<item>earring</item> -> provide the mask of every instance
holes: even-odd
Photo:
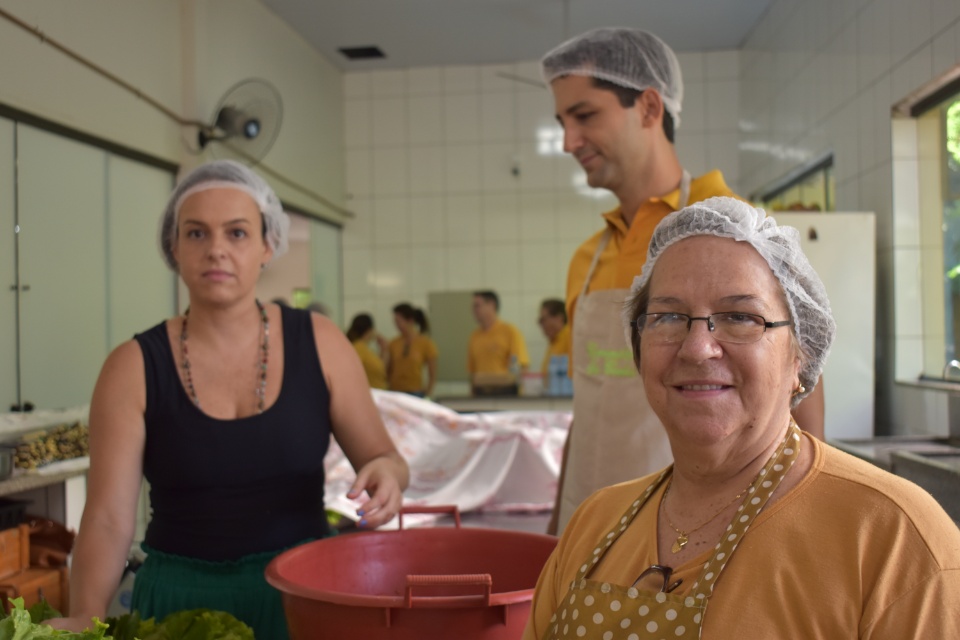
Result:
[[[794,391],[793,396],[797,396],[802,394],[806,392],[806,388],[805,387],[801,382]]]

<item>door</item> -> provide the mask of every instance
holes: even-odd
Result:
[[[29,126],[17,124],[19,244],[21,286],[30,288],[21,292],[21,377],[22,399],[44,409],[78,406],[89,403],[95,381],[107,351],[106,260],[105,242],[106,152]]]
[[[0,117],[0,414],[9,411],[11,406],[19,402],[17,395],[17,354],[16,321],[15,260],[15,221],[14,156],[15,152],[14,135],[14,122]]]

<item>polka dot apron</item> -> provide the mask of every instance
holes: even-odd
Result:
[[[650,497],[672,472],[672,467],[668,467],[625,512],[611,531],[603,538],[585,561],[550,621],[543,640],[587,638],[591,640],[692,639],[700,638],[701,627],[708,601],[717,580],[740,541],[798,457],[801,437],[798,426],[791,420],[786,436],[755,479],[732,521],[688,594],[682,596],[661,592],[644,591],[590,580],[589,576],[608,550],[627,528]]]

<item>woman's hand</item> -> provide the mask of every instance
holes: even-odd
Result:
[[[389,349],[389,342],[382,334],[377,334],[376,339],[381,355],[388,353]]]
[[[392,453],[373,459],[361,468],[353,485],[346,496],[351,499],[357,499],[365,490],[369,497],[356,512],[360,519],[358,525],[363,528],[377,528],[390,520],[399,512],[402,501],[402,487],[407,476],[406,462],[396,459],[397,454]]]
[[[93,628],[92,616],[73,616],[71,617],[50,619],[43,622],[55,629],[71,631],[77,633],[83,632],[85,630]]]

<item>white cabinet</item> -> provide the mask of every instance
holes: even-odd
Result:
[[[0,412],[21,401],[46,410],[88,404],[99,371],[109,349],[174,313],[175,279],[162,262],[157,249],[158,220],[173,183],[171,172],[118,156],[103,149],[24,124],[0,118],[0,276]],[[19,271],[19,292],[14,286]]]

